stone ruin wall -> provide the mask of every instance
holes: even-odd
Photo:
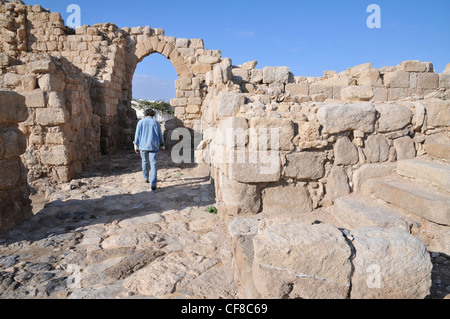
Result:
[[[237,273],[248,296],[280,297],[260,286],[255,290],[252,272],[257,264],[252,262],[253,248],[260,265],[267,254],[265,245],[253,246],[254,242],[264,243],[264,230],[258,231],[258,227],[241,219],[260,215],[275,217],[282,213],[308,213],[315,209],[332,205],[338,198],[360,190],[362,183],[369,178],[388,175],[394,171],[396,162],[425,154],[437,144],[449,144],[450,104],[449,100],[450,76],[449,67],[441,74],[435,72],[431,62],[405,61],[397,66],[377,68],[368,63],[340,72],[328,71],[319,78],[295,76],[288,67],[268,67],[258,70],[256,60],[236,66],[216,50],[206,50],[201,39],[183,39],[165,36],[163,30],[141,27],[120,29],[111,23],[80,27],[75,30],[66,28],[60,14],[48,12],[38,5],[31,7],[15,1],[0,6],[0,88],[24,95],[29,118],[16,120],[27,139],[27,148],[22,158],[27,167],[29,181],[47,176],[58,182],[67,182],[82,170],[85,164],[132,142],[136,120],[135,112],[131,108],[132,80],[137,64],[150,54],[157,53],[164,55],[174,66],[180,79],[175,82],[176,98],[170,101],[175,110],[176,120],[167,124],[167,137],[180,125],[200,131],[204,137],[196,152],[196,161],[210,163],[220,212],[226,224],[242,229],[232,236]],[[263,162],[230,163],[222,159],[235,158],[240,154],[262,154],[265,147],[255,130],[279,128],[280,149],[270,161],[271,172],[262,173]],[[245,135],[245,144],[228,143],[223,137],[228,129],[237,129]],[[349,281],[337,287],[317,287],[308,291],[324,289],[345,298],[349,296]],[[314,227],[330,235],[324,242],[344,241],[341,233],[325,225]],[[257,270],[261,283],[276,280],[278,274]],[[267,231],[280,231],[279,227],[289,228],[295,221],[287,220],[279,225],[268,226]],[[409,297],[424,296],[428,281],[424,281]],[[348,263],[351,253],[344,248],[342,257],[347,265],[337,272],[350,270],[353,266]],[[430,272],[425,256],[421,256],[425,276]],[[312,239],[317,235],[309,225],[305,228]],[[356,271],[353,278],[353,292],[363,285],[356,284]],[[419,258],[421,247],[418,243],[413,258]],[[366,245],[361,233],[361,253]],[[402,235],[401,243],[412,240]]]
[[[18,123],[26,120],[28,114],[24,99],[21,95],[11,92],[0,92],[0,197],[0,230],[7,229],[19,223],[32,216],[31,209],[31,202],[29,198],[30,191],[27,182],[27,172],[20,158],[26,149],[26,139],[24,135],[18,128]]]
[[[204,140],[197,151],[198,160],[213,163],[218,199],[227,206],[227,215],[236,216],[245,213],[257,213],[263,211],[272,214],[289,210],[293,205],[300,211],[309,211],[332,204],[335,199],[357,190],[361,183],[360,176],[357,172],[364,164],[390,163],[426,154],[427,144],[445,143],[449,141],[448,129],[450,122],[450,68],[441,74],[435,73],[431,62],[406,61],[394,67],[373,68],[371,63],[356,66],[340,73],[329,71],[321,78],[297,77],[290,73],[288,67],[267,67],[263,69],[255,69],[256,62],[250,62],[241,66],[220,65],[207,75],[207,83],[212,86],[203,112]],[[242,164],[238,163],[224,164],[231,153],[259,151],[259,136],[250,132],[279,127],[280,141],[280,151],[275,170],[269,174],[257,174],[267,163]],[[226,140],[226,130],[231,128],[243,132],[247,139],[245,146],[234,141],[228,144]],[[286,202],[282,194],[292,200]],[[270,144],[265,149],[270,150]]]

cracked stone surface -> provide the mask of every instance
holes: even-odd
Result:
[[[140,158],[133,153],[124,151],[110,157],[105,157],[89,167],[80,178],[66,184],[54,185],[44,180],[32,185],[35,191],[32,197],[35,216],[0,238],[0,298],[55,298],[88,299],[145,298],[236,298],[236,290],[230,260],[231,253],[226,245],[218,216],[207,213],[207,207],[215,205],[214,193],[207,171],[187,165],[176,165],[171,162],[167,153],[159,154],[159,188],[154,193],[143,181],[140,170]]]

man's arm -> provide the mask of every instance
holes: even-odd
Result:
[[[158,121],[158,131],[160,143],[160,148],[163,152],[165,145],[164,136],[163,136],[160,123]]]
[[[139,122],[137,126],[137,127],[135,135],[135,139],[133,143],[134,144],[134,148],[136,153],[139,154],[140,150],[139,151],[140,140],[141,122]]]

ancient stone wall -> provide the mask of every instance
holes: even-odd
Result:
[[[29,199],[30,190],[27,183],[27,172],[20,158],[26,149],[26,139],[24,135],[18,128],[18,123],[26,120],[28,114],[24,98],[18,94],[12,92],[0,91],[0,194],[0,231],[4,231],[31,216],[32,216],[31,203]]]

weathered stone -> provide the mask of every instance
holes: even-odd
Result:
[[[338,166],[334,166],[331,170],[329,175],[327,179],[326,188],[326,197],[330,202],[334,203],[336,199],[340,198],[349,194],[350,192],[350,188],[347,174],[346,173],[343,168]]]
[[[337,141],[334,147],[334,151],[335,163],[337,165],[353,165],[359,162],[358,148],[350,141],[348,137],[340,137]]]
[[[285,297],[292,298],[317,299],[346,299],[350,288],[351,265],[350,261],[351,251],[340,231],[334,226],[327,224],[312,225],[292,220],[270,226],[258,233],[254,239],[254,251],[253,274],[254,283],[263,298],[281,298]]]
[[[373,163],[384,162],[388,160],[389,156],[390,148],[386,138],[382,135],[370,135],[365,142],[364,153],[368,162]]]
[[[404,106],[391,104],[375,104],[376,111],[380,113],[380,118],[378,119],[377,130],[379,133],[388,132],[404,129],[403,128],[410,124],[414,115],[410,109]]]
[[[288,93],[294,96],[296,96],[300,95],[305,96],[309,95],[309,86],[308,84],[300,83],[287,83],[285,87],[286,94],[287,93]]]
[[[246,119],[243,117],[228,117],[228,118],[221,120],[218,125],[218,130],[219,136],[216,135],[215,142],[216,143],[224,145],[230,149],[240,148],[239,149],[245,148],[248,142],[249,138],[248,124]]]
[[[278,83],[286,84],[289,80],[289,76],[290,70],[288,67],[265,67],[263,70],[263,83],[267,84]]]
[[[412,139],[408,136],[405,136],[394,140],[394,146],[396,150],[398,160],[412,159],[416,157],[416,151],[414,143]]]
[[[427,125],[430,127],[442,127],[450,125],[450,101],[447,101],[435,99],[427,99],[422,101],[426,109],[427,115]]]
[[[431,285],[431,273],[432,265],[425,244],[418,239],[404,231],[399,230],[395,231],[374,227],[358,228],[351,233],[354,238],[353,244],[357,253],[353,261],[354,271],[352,278],[352,286],[351,299],[377,299],[381,298],[392,299],[423,299],[429,294]]]
[[[419,62],[421,61],[416,60],[412,60],[410,61],[405,61],[398,65],[397,68],[399,71],[412,72],[419,72],[419,73],[423,72],[427,72],[427,68],[426,64]]]
[[[384,75],[384,83],[387,88],[409,88],[410,86],[410,73],[401,71],[396,71],[398,72],[386,72]]]
[[[115,278],[116,280],[120,280],[124,279],[129,276],[133,273],[143,268],[158,258],[164,255],[165,253],[161,251],[151,250],[141,250],[136,252],[132,255],[124,259],[117,264],[107,269],[106,272],[109,276]]]
[[[262,195],[262,212],[269,216],[279,215],[288,213],[290,214],[294,213],[299,214],[308,213],[313,210],[312,201],[306,188],[293,186],[281,186],[277,187],[269,187],[263,190]]]
[[[249,151],[241,150],[243,151],[236,150],[238,151],[230,151],[232,162],[228,164],[228,176],[235,181],[243,183],[252,183],[275,182],[279,180],[281,176],[281,162],[279,152],[275,151]]]
[[[37,73],[35,74],[44,73],[50,73],[50,74],[54,72],[56,68],[52,61],[48,60],[40,60],[42,61],[29,62],[28,66],[30,73]]]
[[[425,147],[428,154],[439,158],[446,159],[450,159],[450,145],[444,144],[427,144]]]
[[[407,160],[399,161],[397,165],[397,173],[403,176],[414,178],[421,180],[425,180],[430,182],[440,187],[445,190],[450,190],[450,168],[446,165],[433,162],[415,159],[413,160]]]
[[[40,149],[40,157],[43,164],[50,165],[67,165],[69,162],[69,153],[67,148],[68,147],[60,145],[62,146],[50,146],[52,147],[45,146]]]
[[[300,180],[317,180],[325,176],[324,154],[317,152],[301,152],[299,153],[294,153],[286,155],[286,165],[284,169],[284,174],[286,177],[293,178]]]
[[[255,214],[259,212],[261,205],[261,200],[258,194],[258,187],[255,185],[244,183],[235,182],[234,180],[224,177],[221,183],[222,187],[221,192],[223,202],[227,205],[227,211],[233,213],[237,215],[246,214]]]
[[[29,108],[45,108],[47,103],[43,90],[37,89],[36,90],[24,93],[26,106]]]
[[[293,149],[294,127],[293,121],[289,119],[265,118],[254,117],[249,119],[249,130],[250,128],[249,145],[250,149],[255,150],[271,150],[290,151]]]
[[[373,89],[368,87],[358,86],[348,86],[350,87],[343,88],[340,95],[342,100],[347,101],[370,101],[374,96]]]
[[[235,116],[239,109],[244,105],[246,100],[245,96],[241,94],[231,93],[220,93],[219,98],[217,109],[217,118],[220,119],[231,116]]]
[[[400,214],[392,210],[370,203],[356,199],[351,198],[343,198],[337,199],[333,208],[333,213],[341,223],[350,230],[361,227],[370,227],[374,226],[386,229],[395,230],[402,230],[409,233],[409,224],[404,220]]]
[[[363,103],[358,103],[356,104],[347,104],[329,105],[319,108],[317,115],[319,121],[324,127],[323,133],[335,134],[346,131],[351,131],[358,130],[367,133],[371,133],[375,130],[376,110],[371,104]]]
[[[362,184],[366,181],[372,179],[387,176],[393,173],[395,169],[395,165],[383,164],[365,164],[358,169],[353,173],[353,177],[354,191],[359,192]]]
[[[39,125],[46,126],[50,126],[54,125],[63,124],[69,121],[70,116],[68,112],[62,109],[52,108],[40,108],[36,110],[36,121]]]
[[[374,186],[374,194],[379,198],[387,202],[395,205],[416,215],[438,224],[446,225],[450,225],[450,199],[448,196],[413,186],[405,183],[391,182],[377,182]]]
[[[358,80],[358,85],[360,85],[364,87],[379,87],[383,86],[383,80],[382,82],[380,71],[377,69],[368,69],[363,71],[362,71],[360,76]]]
[[[9,123],[14,124],[25,121],[28,116],[28,111],[25,105],[25,100],[23,96],[14,92],[6,91],[0,91],[0,112],[1,116],[0,119],[0,124],[5,124]]]
[[[439,75],[435,73],[422,73],[417,75],[417,88],[422,89],[437,89],[439,86]]]
[[[27,141],[24,135],[21,131],[14,127],[0,127],[0,159],[7,159],[16,158],[20,156],[25,153],[27,145]]]

